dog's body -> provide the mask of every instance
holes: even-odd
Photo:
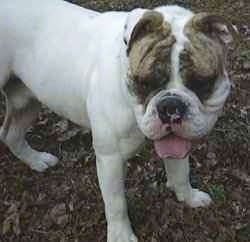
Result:
[[[98,177],[105,204],[105,209],[108,226],[108,242],[128,242],[137,240],[132,231],[127,213],[127,208],[124,192],[124,163],[138,148],[143,142],[146,136],[155,141],[156,152],[163,157],[168,177],[168,184],[176,193],[178,200],[183,201],[194,207],[208,205],[211,200],[207,194],[192,188],[189,182],[189,166],[187,153],[190,149],[190,142],[186,140],[203,136],[212,128],[222,108],[230,89],[230,85],[224,65],[224,37],[230,37],[226,24],[212,26],[215,32],[224,28],[223,38],[217,33],[216,38],[200,33],[192,24],[194,13],[179,7],[161,7],[153,11],[138,9],[131,12],[109,12],[101,14],[95,11],[87,10],[59,0],[26,0],[3,0],[0,5],[0,84],[7,99],[7,111],[4,123],[1,129],[1,139],[17,157],[24,161],[33,169],[41,171],[57,163],[57,158],[47,153],[35,151],[29,147],[24,138],[27,129],[40,109],[40,102],[47,105],[52,110],[79,125],[92,130],[94,147],[96,153]],[[200,90],[192,81],[194,72],[201,78],[214,79],[209,86]],[[164,88],[154,87],[140,83],[163,79]],[[168,136],[171,129],[171,138],[163,138]],[[182,150],[176,152],[176,147]],[[207,17],[200,15],[201,19]]]

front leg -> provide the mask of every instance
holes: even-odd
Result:
[[[127,211],[127,205],[125,196],[124,183],[126,170],[124,160],[117,154],[107,155],[96,154],[97,160],[97,171],[99,183],[104,201],[105,207],[105,212],[107,221],[108,231],[107,242],[137,242],[137,239],[132,230],[129,219]]]
[[[190,207],[195,207],[206,206],[210,204],[212,200],[208,194],[197,189],[192,188],[190,183],[189,174],[189,157],[187,157],[183,159],[165,159],[164,162],[165,167],[167,176],[167,181],[168,179],[167,185],[170,189],[174,191],[177,197],[178,201],[183,201],[187,203]]]

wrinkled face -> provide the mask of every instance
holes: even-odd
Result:
[[[176,7],[162,7],[152,11],[148,11],[137,13],[135,26],[131,27],[128,21],[131,31],[127,43],[127,54],[129,66],[128,77],[128,88],[131,95],[134,99],[135,112],[138,124],[143,133],[150,139],[155,140],[159,153],[164,153],[163,145],[169,152],[165,155],[180,158],[191,147],[187,140],[199,138],[207,134],[214,125],[230,90],[230,83],[225,69],[226,49],[227,44],[232,40],[231,32],[233,28],[221,17],[204,13],[194,15],[187,10]],[[169,153],[176,148],[182,149],[181,154],[177,152]]]

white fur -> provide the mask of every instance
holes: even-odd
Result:
[[[15,74],[25,83],[19,91],[14,91],[14,98],[9,94],[7,98],[9,109],[1,133],[1,138],[20,159],[28,160],[27,165],[36,170],[41,171],[57,162],[55,157],[32,150],[24,141],[25,131],[30,121],[34,119],[33,113],[27,120],[24,116],[18,124],[18,110],[30,102],[30,97],[35,97],[58,114],[63,116],[80,125],[92,129],[93,143],[96,152],[98,177],[105,205],[105,210],[108,226],[108,242],[133,242],[137,240],[132,230],[128,216],[124,190],[125,168],[125,162],[137,149],[144,140],[145,135],[151,138],[159,138],[165,135],[165,127],[158,123],[158,117],[155,111],[155,102],[163,93],[158,93],[150,102],[145,112],[143,106],[138,104],[135,98],[130,95],[127,89],[127,81],[128,63],[124,39],[128,41],[133,28],[146,10],[140,9],[129,12],[109,12],[101,14],[93,11],[84,9],[60,0],[2,0],[0,10],[0,83],[2,87],[6,84],[10,75]],[[207,102],[207,106],[202,106],[195,95],[183,87],[179,72],[179,54],[186,39],[182,31],[184,25],[192,15],[190,11],[177,7],[162,7],[155,10],[162,12],[166,20],[170,22],[177,40],[172,53],[172,75],[168,91],[180,93],[192,107],[190,122],[186,124],[184,129],[178,131],[188,137],[196,136],[207,132],[213,125],[227,95],[228,79],[219,87],[214,99]],[[211,201],[208,195],[192,188],[189,181],[189,168],[188,159],[177,161],[169,160],[165,162],[168,178],[168,184],[176,193],[178,200],[187,202],[190,206],[194,207],[207,205]],[[33,106],[37,113],[37,103]]]
[[[168,87],[180,87],[182,84],[182,80],[180,76],[179,67],[179,55],[182,50],[183,50],[184,46],[184,44],[187,40],[187,39],[183,32],[183,29],[185,25],[190,19],[194,14],[190,11],[186,9],[176,6],[171,6],[167,7],[159,7],[155,9],[160,12],[164,15],[164,19],[170,23],[171,25],[171,30],[176,39],[176,41],[172,49],[171,58],[172,65],[171,66],[171,78]]]
[[[178,160],[178,161],[174,159],[168,159],[164,160],[165,167],[168,179],[167,186],[168,187],[174,191],[179,201],[185,201],[189,206],[194,207],[206,206],[210,204],[212,200],[208,194],[198,190],[191,187],[189,179],[189,159],[187,156],[186,158]]]

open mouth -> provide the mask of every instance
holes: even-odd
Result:
[[[157,154],[160,158],[167,158],[182,159],[186,157],[189,153],[191,149],[191,145],[192,147],[190,140],[177,136],[176,135],[172,133],[158,140],[155,140],[154,143],[155,150]]]

